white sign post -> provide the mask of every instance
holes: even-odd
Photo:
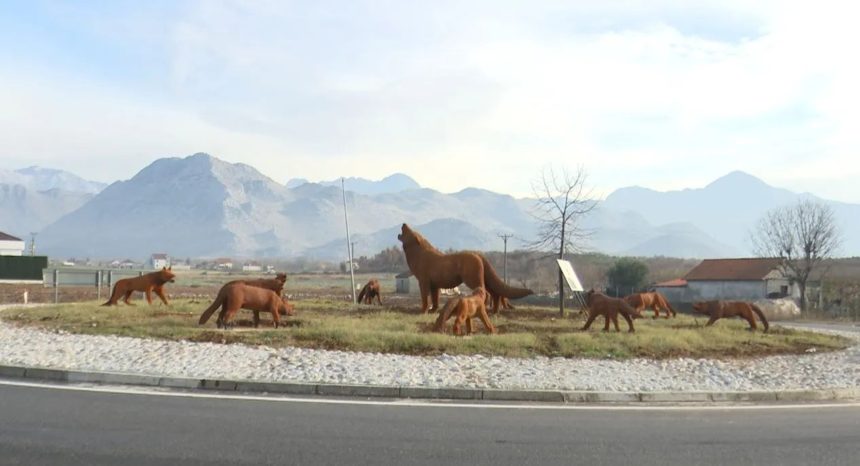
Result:
[[[584,291],[581,283],[576,274],[570,261],[558,259],[556,259],[557,264],[563,275],[568,286],[584,310],[587,306],[587,303],[585,303],[580,293]]]
[[[584,291],[584,290],[576,274],[570,261],[558,259],[556,261],[569,287],[573,291]]]

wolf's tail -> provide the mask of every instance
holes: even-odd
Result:
[[[362,304],[364,301],[365,296],[369,293],[370,283],[368,283],[363,286],[357,298],[357,303]]]
[[[495,270],[483,254],[479,254],[482,259],[484,268],[484,279],[486,288],[491,293],[511,299],[518,299],[533,294],[532,289],[512,287],[506,284],[498,275]]]
[[[455,297],[448,300],[441,310],[440,309],[439,314],[434,326],[434,330],[438,332],[443,332],[447,321],[450,319],[451,315],[456,308],[456,306],[459,302],[460,298]]]
[[[762,322],[764,326],[764,333],[768,332],[769,328],[769,324],[763,312],[758,306],[754,304],[750,304],[751,309],[756,313]]]
[[[118,284],[118,282],[114,284],[112,293],[108,301],[102,304],[101,306],[107,306],[116,305],[119,299],[119,294],[117,290]]]
[[[223,287],[219,292],[216,298],[212,304],[202,313],[197,324],[201,325],[205,324],[219,306],[223,305],[225,298],[225,293]]]

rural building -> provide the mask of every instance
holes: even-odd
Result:
[[[412,293],[416,294],[419,293],[419,286],[417,280],[411,272],[403,272],[395,275],[395,292],[399,294],[408,294]]]
[[[151,268],[158,270],[159,269],[170,266],[170,261],[168,255],[164,253],[152,253],[150,260]]]
[[[242,267],[242,271],[247,272],[258,272],[262,271],[262,267],[258,262],[250,261],[252,262],[245,263]]]
[[[780,271],[779,258],[738,258],[736,259],[706,259],[687,273],[683,278],[653,285],[656,290],[664,294],[669,301],[687,303],[698,301],[718,299],[731,300],[757,300],[771,298],[799,298],[799,291],[796,285]]]
[[[233,264],[232,259],[228,258],[218,258],[214,260],[214,268],[217,270],[229,270],[233,268]]]
[[[682,302],[685,300],[687,289],[687,281],[679,278],[653,285],[654,290],[660,292],[670,303],[675,302]]]
[[[41,282],[43,279],[43,271],[48,265],[48,260],[46,256],[26,256],[22,254],[25,248],[25,242],[21,239],[5,233],[0,232],[0,282],[6,283],[35,282]]]
[[[126,259],[122,261],[118,260],[114,260],[108,264],[111,268],[127,269],[132,269],[136,268],[137,264],[133,261],[129,259]]]
[[[22,256],[25,248],[25,242],[21,239],[3,232],[0,232],[0,256]]]

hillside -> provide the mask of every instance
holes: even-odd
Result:
[[[304,257],[327,260],[343,260],[346,241],[343,220],[343,194],[337,182],[322,183],[292,182],[290,187],[275,182],[248,165],[231,164],[202,153],[187,157],[158,159],[127,181],[116,182],[90,198],[60,193],[35,195],[20,188],[0,190],[0,203],[15,198],[18,205],[34,205],[26,208],[4,209],[6,224],[13,220],[20,227],[48,221],[37,215],[40,205],[68,205],[64,215],[40,232],[40,247],[50,255],[102,258],[131,257],[141,259],[156,251],[184,257]],[[808,196],[769,186],[751,175],[735,171],[702,188],[663,192],[638,187],[622,188],[611,194],[580,225],[592,234],[589,243],[580,245],[586,251],[617,255],[686,257],[691,258],[742,256],[751,254],[746,240],[756,221],[766,210]],[[449,194],[418,186],[411,178],[395,174],[378,182],[351,178],[345,199],[357,255],[371,255],[387,246],[397,246],[396,231],[403,222],[415,226],[441,248],[495,250],[503,248],[499,234],[514,234],[508,249],[525,248],[535,237],[537,224],[531,212],[534,201],[474,188]],[[860,211],[859,205],[832,203],[846,240],[844,253],[855,254],[860,250]]]

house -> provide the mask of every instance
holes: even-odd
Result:
[[[254,261],[252,261],[245,263],[242,267],[242,271],[245,272],[258,272],[262,271],[262,267],[259,263]]]
[[[733,259],[706,259],[687,273],[682,279],[656,284],[654,288],[664,294],[670,302],[674,301],[687,303],[698,301],[718,299],[729,300],[754,300],[781,297],[799,298],[799,290],[792,280],[782,273],[779,258],[737,258]]]
[[[419,293],[419,286],[417,280],[411,272],[403,272],[395,275],[395,292],[398,294],[402,294]]]
[[[109,263],[109,267],[116,269],[133,269],[137,267],[137,264],[133,261],[129,259],[123,260],[114,260]]]
[[[660,293],[670,302],[681,302],[686,299],[687,287],[688,284],[686,280],[680,278],[654,284],[651,288]]]
[[[22,256],[25,248],[25,242],[21,239],[3,232],[0,232],[0,256]]]
[[[48,265],[48,258],[45,256],[25,256],[23,252],[26,246],[24,241],[16,237],[0,231],[0,283],[41,283],[43,278],[43,271]]]
[[[118,266],[121,269],[133,269],[137,267],[137,264],[133,261],[129,259],[125,259],[125,260],[120,262]]]
[[[217,270],[229,270],[233,268],[233,264],[232,259],[228,258],[218,258],[214,260],[214,268]]]
[[[161,269],[165,267],[170,267],[170,261],[168,255],[163,253],[152,253],[150,260],[151,268],[156,270]]]

